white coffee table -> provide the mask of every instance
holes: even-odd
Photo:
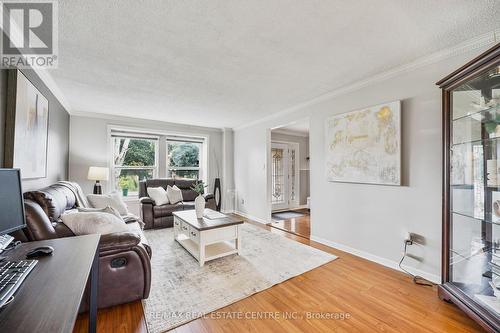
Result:
[[[205,262],[222,257],[234,254],[239,254],[239,250],[241,246],[241,239],[239,226],[244,223],[242,219],[234,216],[227,216],[223,218],[211,219],[204,217],[200,219],[196,218],[195,210],[181,211],[173,212],[174,220],[174,236],[176,241],[190,253],[193,257],[199,261],[200,267],[204,265]]]

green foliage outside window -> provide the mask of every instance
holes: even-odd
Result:
[[[128,144],[128,149],[127,149],[123,163],[124,166],[153,166],[155,163],[155,145],[154,141],[149,140],[145,140],[131,139]],[[126,139],[121,140],[125,141]],[[122,145],[123,148],[123,142]]]
[[[168,143],[168,154],[170,157],[170,167],[199,167],[199,144],[191,143]]]
[[[170,177],[191,179],[199,179],[199,172],[200,160],[199,162],[200,155],[201,143],[168,141],[167,150],[169,162],[168,166],[170,174],[169,174]],[[185,169],[181,170],[176,168],[193,168],[191,169]]]

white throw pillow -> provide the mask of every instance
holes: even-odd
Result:
[[[115,192],[106,195],[102,195],[92,194],[87,195],[87,199],[93,208],[104,208],[108,206],[112,207],[118,211],[120,215],[125,216],[123,215],[128,215],[128,210],[126,205],[123,201],[119,193]]]
[[[80,213],[63,214],[61,217],[62,221],[75,235],[100,234],[106,234],[120,232],[128,232],[129,230],[124,221],[112,214],[100,212],[78,212]]]
[[[81,207],[77,207],[77,212],[97,212],[113,214],[113,215],[118,217],[120,220],[124,220],[116,209],[112,207],[108,206],[104,208],[95,208]]]
[[[154,200],[156,205],[162,205],[170,203],[168,198],[167,193],[163,187],[148,187],[147,190],[148,196],[153,200]]]
[[[182,191],[175,185],[172,188],[169,184],[167,187],[167,191],[166,191],[168,199],[170,203],[171,204],[175,204],[179,202],[183,201]]]

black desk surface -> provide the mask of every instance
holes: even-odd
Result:
[[[24,243],[17,248],[2,254],[10,260],[25,259],[25,255],[29,250],[42,245],[49,245],[54,248],[54,252],[51,256],[35,258],[39,261],[16,292],[14,300],[0,311],[0,332],[72,332],[78,314],[79,306],[83,296],[100,237],[99,235],[88,235],[84,236],[73,237],[42,241]]]

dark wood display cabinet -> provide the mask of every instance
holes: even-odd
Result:
[[[444,300],[453,302],[489,332],[500,332],[500,44],[497,45],[449,75],[437,83],[443,91],[443,202],[443,220],[442,283],[438,288],[439,297]]]

